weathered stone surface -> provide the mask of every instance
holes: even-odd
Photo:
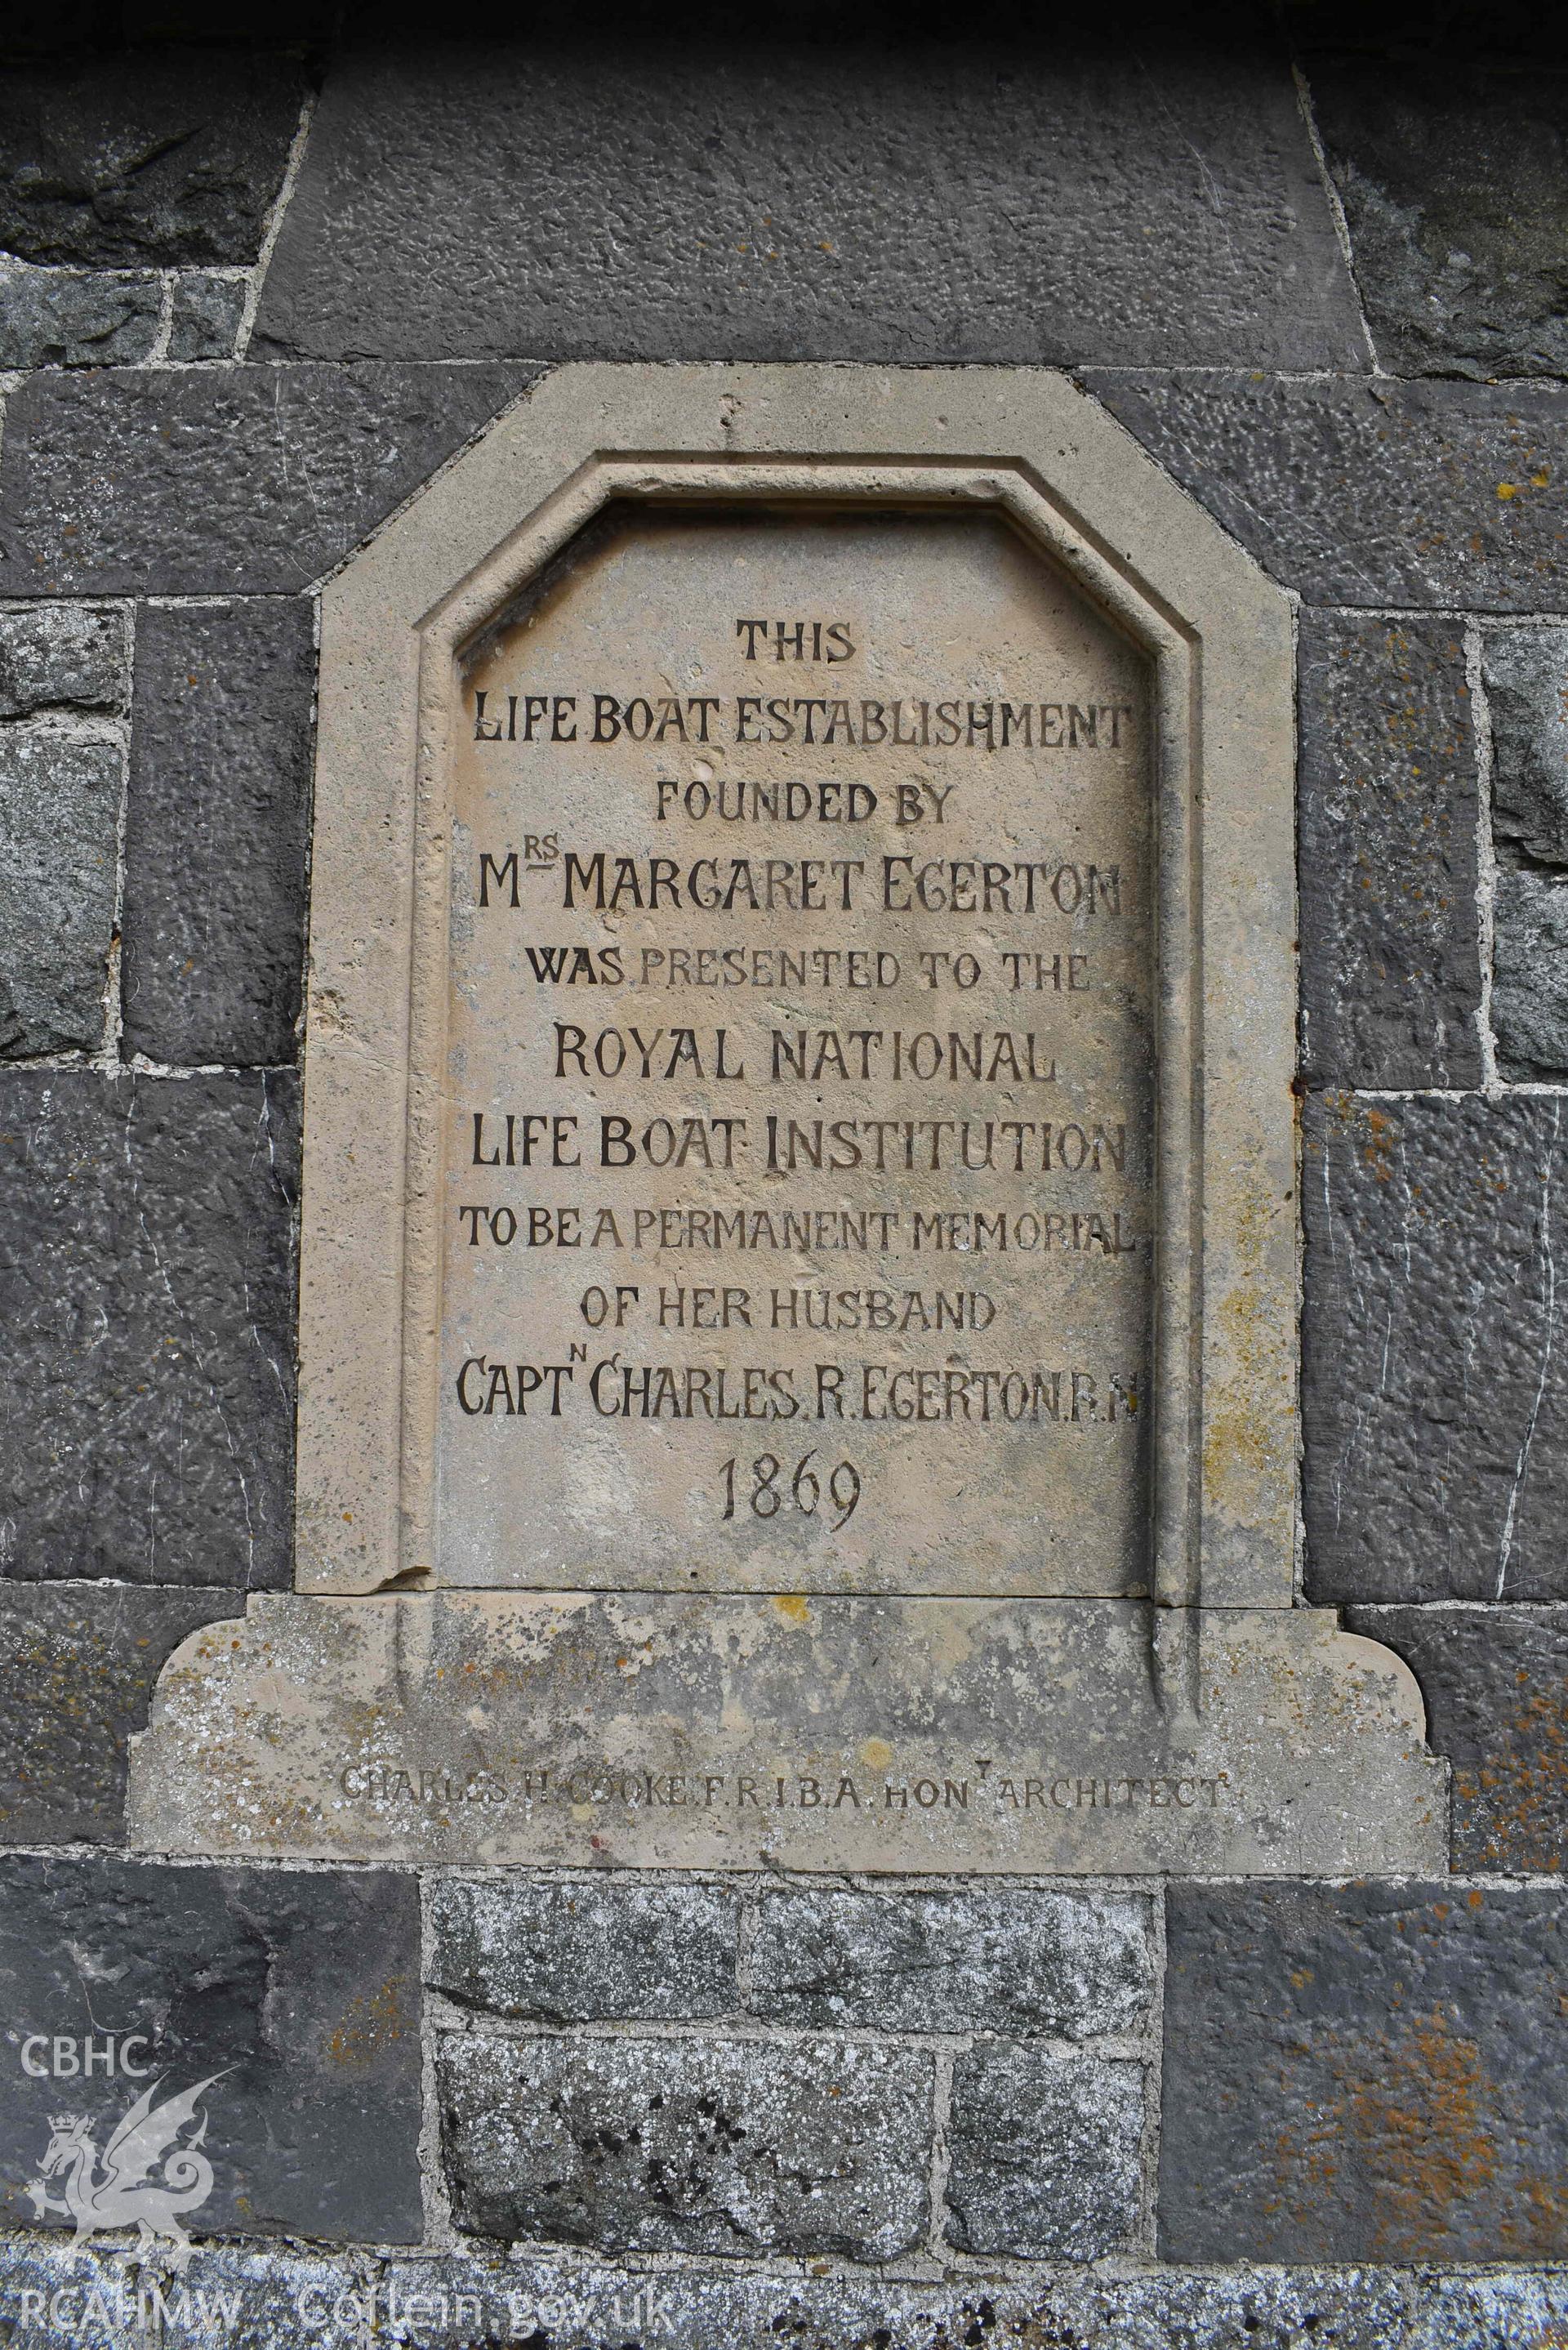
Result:
[[[566,1884],[437,1880],[431,1894],[434,1951],[428,1981],[455,2001],[501,2014],[562,2022],[598,2018],[691,2019],[730,2013],[738,2006],[739,1905],[734,1893],[710,1885],[589,1882]]]
[[[1483,674],[1493,732],[1493,835],[1501,858],[1538,858],[1548,865],[1568,865],[1568,629],[1489,629],[1483,641]],[[1568,883],[1561,874],[1505,864],[1498,878],[1493,920],[1493,1031],[1498,1038],[1498,1066],[1505,1076],[1560,1076],[1568,1066]]]
[[[1568,1262],[1568,1175],[1559,1097],[1365,1100],[1334,1094],[1308,1102],[1303,1183],[1307,1234],[1303,1335],[1307,1589],[1318,1602],[1469,1598],[1547,1599],[1568,1594],[1568,1563],[1560,1534],[1568,1496],[1568,1357],[1556,1326],[1563,1306],[1553,1264]]]
[[[1349,228],[1356,277],[1380,359],[1392,373],[1500,378],[1568,374],[1568,269],[1563,262],[1564,186],[1568,174],[1568,106],[1561,78],[1552,74],[1489,73],[1471,66],[1456,75],[1449,63],[1368,60],[1311,66],[1312,103]]]
[[[1438,1885],[1173,1887],[1169,1895],[1159,2205],[1161,2252],[1183,2260],[1561,2260],[1568,2247],[1568,2043],[1563,2027],[1568,1894],[1561,1891]]]
[[[1247,376],[1147,376],[1088,370],[1083,380],[1140,441],[1249,548],[1272,577],[1314,602],[1358,607],[1395,604],[1483,607],[1501,613],[1568,610],[1568,479],[1557,459],[1568,417],[1568,393],[1557,388],[1335,379],[1294,381]]]
[[[1138,2225],[1145,2069],[1134,2062],[1057,2056],[1004,2042],[981,2043],[955,2057],[950,2121],[947,2239],[966,2251],[1044,2259],[1095,2260],[1125,2248]]]
[[[421,2231],[417,1887],[409,1879],[381,1873],[234,1872],[123,1863],[12,1857],[0,1864],[0,2000],[12,2048],[35,2033],[63,2039],[147,2037],[132,2062],[150,2067],[149,2080],[66,2071],[30,2078],[12,2054],[0,2122],[0,2168],[7,2224],[17,2227],[35,2216],[26,2189],[50,2140],[50,2116],[67,2109],[88,2115],[100,2153],[112,2129],[155,2077],[165,2099],[206,2082],[204,2157],[214,2173],[211,2195],[185,2216],[193,2233],[298,2234],[333,2241],[417,2241]],[[71,2224],[51,2211],[46,2226]]]
[[[250,262],[255,258],[299,119],[305,86],[296,66],[263,53],[230,59],[196,48],[121,56],[12,72],[0,96],[0,247],[31,261],[106,266]]]
[[[1477,770],[1461,632],[1451,620],[1336,619],[1305,613],[1300,637],[1300,852],[1303,1064],[1311,1080],[1368,1087],[1461,1087],[1480,1082],[1480,920],[1477,901]]]
[[[446,2158],[458,2225],[475,2233],[591,2243],[607,2250],[763,2252],[888,2260],[916,2244],[927,2227],[934,2074],[930,2057],[908,2049],[820,2039],[784,2043],[705,2037],[504,2040],[474,2032],[440,2036],[437,2059]]]
[[[1250,363],[1292,367],[1358,364],[1366,349],[1284,64],[1238,46],[1203,60],[1163,55],[1130,77],[1067,52],[876,51],[805,43],[732,57],[722,48],[549,47],[508,70],[493,50],[426,57],[416,78],[393,57],[360,54],[330,75],[264,291],[256,348],[282,355],[337,358],[514,354],[595,357]],[[941,188],[940,203],[916,201],[917,188]]]
[[[10,594],[262,593],[299,588],[328,568],[538,372],[523,367],[269,368],[109,371],[89,376],[39,375],[9,400],[0,472],[0,592]]]
[[[172,298],[169,357],[173,362],[229,361],[235,358],[248,296],[246,281],[216,274],[195,273],[176,279]]]
[[[168,357],[177,361],[233,359],[246,298],[245,282],[223,276],[198,273],[182,276],[175,283]]]
[[[1562,1076],[1568,1068],[1568,878],[1522,869],[1499,872],[1495,888],[1491,1013],[1500,1072],[1512,1077]]]
[[[1568,629],[1526,628],[1486,630],[1482,638],[1482,667],[1492,738],[1492,831],[1500,848],[1514,847],[1545,862],[1568,866]]]
[[[172,1065],[267,1066],[295,1059],[302,982],[315,656],[309,602],[266,598],[235,605],[147,608],[138,618],[123,915],[124,1050]]]
[[[1568,1869],[1568,1607],[1479,1606],[1459,1608],[1361,1607],[1347,1612],[1349,1627],[1394,1648],[1414,1669],[1427,1701],[1429,1742],[1452,1763],[1452,1852],[1455,1869],[1531,1871]]]
[[[7,731],[0,734],[0,1055],[23,1055],[71,1048],[96,1048],[104,1035],[107,967],[114,927],[123,760],[119,745]]]
[[[129,701],[130,686],[128,635],[125,616],[119,611],[77,604],[36,604],[0,611],[0,717],[16,717],[53,707],[119,711]]]
[[[268,1586],[287,1581],[292,1459],[293,1203],[296,1194],[297,1082],[291,1076],[109,1080],[90,1072],[16,1072],[0,1082],[0,1193],[5,1213],[0,1313],[10,1352],[5,1572],[21,1578],[99,1576],[155,1584]]]
[[[173,1591],[0,1584],[0,1843],[118,1842],[122,1829],[127,1737],[144,1724],[153,1682],[169,1650],[196,1626],[234,1612],[235,1595],[226,1591]]]
[[[731,2261],[658,2269],[539,2253],[395,2255],[199,2244],[182,2277],[159,2258],[133,2259],[99,2241],[74,2255],[59,2240],[21,2233],[0,2241],[0,2311],[19,2350],[51,2350],[76,2339],[210,2344],[220,2330],[225,2350],[362,2350],[368,2332],[415,2350],[473,2350],[474,2344],[548,2340],[554,2350],[603,2350],[606,2344],[674,2342],[683,2350],[736,2350],[736,2345],[784,2341],[799,2350],[979,2350],[986,2343],[1045,2344],[1093,2350],[1544,2350],[1568,2324],[1568,2277],[1551,2270],[1501,2264],[1467,2272],[1395,2267],[1239,2267],[1214,2272],[1160,2266],[997,2272],[913,2282],[885,2274],[786,2272]],[[88,2336],[81,2322],[94,2296],[119,2334]]]
[[[976,1887],[937,1892],[790,1891],[763,1896],[753,1945],[750,2003],[760,2015],[777,2022],[921,2032],[992,2032],[1077,2038],[1092,2033],[1137,2032],[1146,2023],[1153,1989],[1148,1913],[1143,1900],[1015,1887],[1001,1892]]]
[[[139,361],[150,354],[156,338],[162,294],[159,279],[151,274],[104,276],[36,268],[26,263],[0,259],[0,367],[15,369],[48,366],[96,366]]]

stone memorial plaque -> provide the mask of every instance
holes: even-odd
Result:
[[[296,1587],[194,1635],[168,1662],[130,1773],[132,1834],[144,1849],[637,1866],[1334,1873],[1443,1866],[1446,1788],[1409,1672],[1296,1598],[1293,639],[1286,600],[1090,400],[1043,371],[582,366],[548,377],[357,556],[324,592],[306,1064]]]
[[[1147,659],[996,515],[616,508],[576,542],[465,660],[452,810],[431,1564],[441,1584],[481,1586],[1147,1595],[1151,1534],[1147,1440],[1153,1265],[1152,801]]]

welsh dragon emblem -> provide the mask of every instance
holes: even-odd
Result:
[[[201,2148],[206,2134],[206,2116],[184,2145],[178,2144],[181,2132],[195,2118],[199,2101],[220,2074],[154,2107],[159,2084],[155,2079],[118,2123],[100,2155],[88,2115],[64,2114],[51,2117],[51,2136],[36,2178],[26,2186],[38,2220],[53,2210],[75,2220],[72,2252],[99,2231],[135,2224],[140,2229],[139,2250],[162,2244],[175,2271],[182,2271],[190,2256],[191,2242],[179,2216],[203,2204],[213,2186],[213,2168]],[[50,2193],[47,2182],[64,2174],[64,2199]]]

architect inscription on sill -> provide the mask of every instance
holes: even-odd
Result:
[[[389,1762],[348,1764],[338,1775],[337,1789],[345,1802],[385,1807],[417,1806],[443,1814],[462,1805],[564,1806],[584,1821],[598,1811],[725,1809],[744,1815],[779,1811],[885,1814],[1098,1810],[1216,1808],[1226,1800],[1231,1775],[1047,1775],[1014,1771],[978,1757],[971,1763],[909,1779],[795,1771],[791,1773],[693,1770],[673,1771],[612,1765],[534,1767],[505,1776],[481,1764],[456,1774],[446,1769]]]
[[[450,848],[450,988],[441,1150],[434,1570],[445,1586],[1137,1595],[1146,1590],[1152,1249],[1151,799],[1147,660],[994,515],[648,509],[603,517],[469,653],[461,684]]]

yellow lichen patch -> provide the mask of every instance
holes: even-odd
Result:
[[[350,2068],[368,2066],[407,2033],[410,2026],[402,2006],[404,1984],[394,1977],[382,1983],[373,1993],[355,1999],[327,2040],[326,2052],[329,2062]]]
[[[1462,1823],[1471,1814],[1474,1832],[1485,1837],[1476,1859],[1480,1866],[1562,1871],[1568,1840],[1563,1823],[1568,1816],[1568,1722],[1560,1691],[1552,1689],[1531,1695],[1511,1722],[1500,1722],[1485,1762],[1457,1763],[1454,1777],[1456,1816]]]
[[[1393,1149],[1395,1131],[1392,1120],[1386,1114],[1377,1108],[1368,1108],[1362,1114],[1365,1136],[1364,1155],[1376,1180],[1382,1184],[1391,1180],[1394,1172]]]
[[[781,1594],[773,1596],[772,1605],[778,1613],[795,1624],[804,1625],[809,1621],[809,1604],[804,1594]]]
[[[1450,2012],[1437,2006],[1427,2012],[1364,2029],[1351,2028],[1321,2053],[1328,2077],[1311,2102],[1312,2124],[1303,2136],[1282,2132],[1270,2149],[1269,2210],[1289,2213],[1311,2233],[1330,2201],[1364,2210],[1369,2257],[1385,2260],[1438,2257],[1484,2240],[1519,2256],[1546,2258],[1560,2255],[1568,2238],[1568,2211],[1561,2182],[1518,2168],[1519,2127],[1508,2085],[1491,2079],[1482,2048]]]
[[[880,1738],[874,1737],[866,1741],[859,1750],[858,1759],[865,1767],[876,1771],[885,1770],[892,1763],[894,1751],[891,1745]]]

